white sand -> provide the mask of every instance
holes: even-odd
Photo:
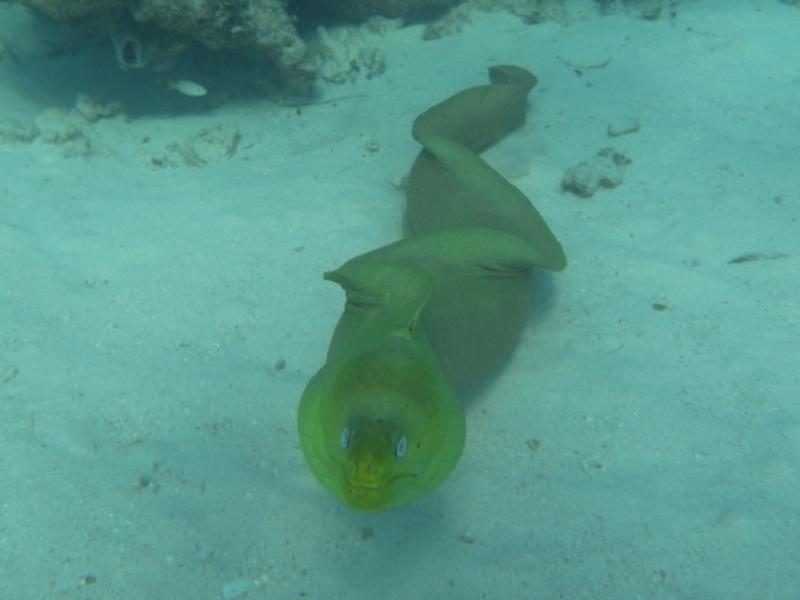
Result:
[[[675,22],[620,16],[530,27],[512,16],[483,16],[455,36],[421,44],[419,27],[392,32],[386,37],[387,72],[378,78],[323,90],[326,97],[364,95],[297,112],[258,100],[199,115],[155,114],[99,121],[88,128],[101,156],[62,158],[63,145],[0,144],[0,373],[10,380],[0,384],[0,599],[59,598],[152,599],[234,597],[252,598],[773,599],[800,598],[800,234],[800,35],[800,9],[777,2],[706,1],[681,5]],[[375,515],[358,515],[337,504],[312,478],[298,449],[294,412],[305,383],[320,365],[344,298],[337,287],[320,279],[322,271],[399,237],[403,198],[389,183],[405,175],[417,149],[408,132],[415,114],[463,87],[483,82],[487,66],[504,61],[528,66],[539,75],[527,126],[487,153],[487,159],[529,194],[564,243],[571,264],[563,274],[539,277],[541,293],[522,343],[503,373],[482,387],[469,404],[467,449],[456,471],[441,489],[416,505]],[[91,76],[121,78],[110,58],[93,63],[83,56],[0,64],[0,117],[28,122],[51,105],[69,108],[77,93],[94,93]],[[235,155],[200,166],[151,167],[150,155],[172,156],[166,145],[221,123],[237,125],[242,137]],[[621,186],[583,199],[560,190],[562,172],[608,145],[632,157]],[[609,139],[607,123],[628,115],[641,121],[640,132]],[[579,64],[612,62],[579,76],[559,58]],[[765,259],[735,264],[727,261],[752,252]]]

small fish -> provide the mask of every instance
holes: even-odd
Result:
[[[168,87],[173,90],[190,97],[201,97],[207,94],[206,88],[200,84],[189,80],[180,80],[176,81],[171,81]]]

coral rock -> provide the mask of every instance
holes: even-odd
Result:
[[[460,0],[315,0],[307,1],[308,4],[319,6],[339,16],[357,21],[364,21],[375,16],[380,16],[392,18],[399,17],[411,17],[444,11],[458,4]]]
[[[52,18],[61,21],[66,21],[107,14],[119,14],[124,10],[125,0],[22,0],[23,3],[41,11]]]

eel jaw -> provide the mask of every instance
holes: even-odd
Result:
[[[392,457],[380,448],[363,448],[349,452],[343,470],[344,495],[347,503],[355,509],[367,511],[380,510],[388,505],[388,499],[392,477]]]
[[[346,477],[344,483],[344,494],[347,504],[356,510],[367,511],[379,511],[394,505],[392,490],[392,486],[396,481],[415,477],[415,474],[400,474],[384,481],[361,480],[357,478]]]
[[[398,480],[416,477],[415,473],[403,473],[394,455],[394,446],[390,435],[367,435],[358,440],[351,446],[342,465],[343,475],[342,480],[345,500],[354,509],[366,511],[377,511],[391,506],[394,502],[393,486]]]

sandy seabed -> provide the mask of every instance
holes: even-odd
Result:
[[[68,126],[76,96],[111,90],[91,78],[99,67],[87,55],[0,63],[0,118],[17,121],[0,146],[0,599],[318,598],[323,599],[794,599],[800,597],[800,124],[800,8],[780,3],[709,0],[681,4],[675,18],[650,21],[622,14],[531,26],[508,14],[478,15],[459,34],[420,42],[421,25],[385,34],[386,73],[350,84],[323,86],[321,98],[343,100],[296,109],[264,100],[231,102],[213,111],[115,116]],[[399,237],[404,198],[397,188],[418,150],[409,129],[415,115],[463,87],[483,83],[488,65],[518,63],[538,74],[526,125],[487,153],[486,159],[530,196],[565,246],[571,264],[562,274],[538,276],[534,315],[519,347],[502,372],[468,395],[468,439],[464,457],[445,485],[421,502],[377,515],[354,514],[325,493],[308,471],[298,447],[294,413],[304,385],[320,365],[344,299],[339,288],[321,280],[321,272]],[[631,160],[600,177],[616,185],[584,198],[561,188],[566,171],[609,147]],[[639,130],[610,138],[608,130],[636,122]],[[35,122],[48,133],[35,136],[27,129]]]

